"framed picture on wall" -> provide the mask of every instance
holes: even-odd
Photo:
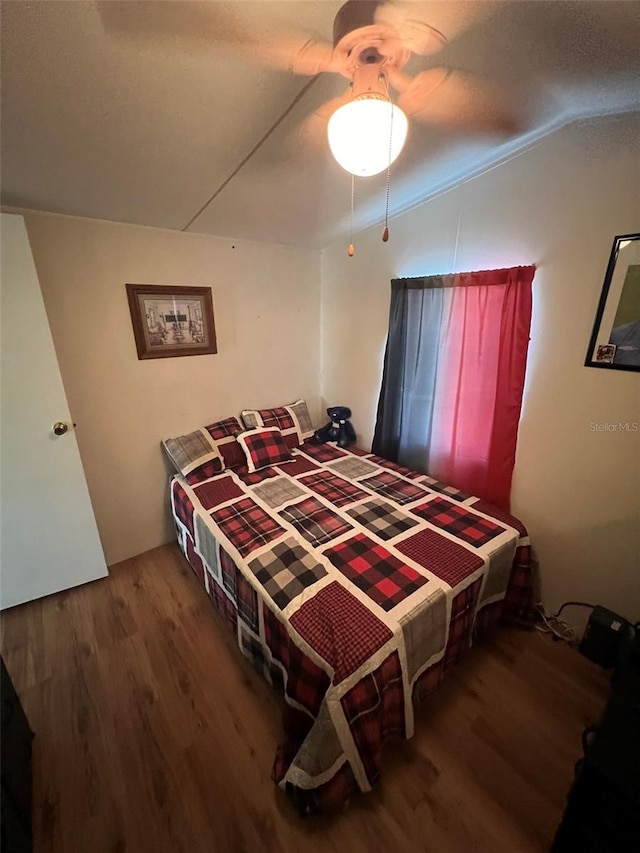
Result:
[[[586,359],[585,366],[632,371],[640,371],[640,233],[615,236],[605,277]]]
[[[210,354],[217,352],[211,287],[200,287],[126,284],[127,293],[138,357],[144,359]]]

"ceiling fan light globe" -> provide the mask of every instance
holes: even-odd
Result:
[[[367,177],[380,173],[396,160],[402,150],[407,136],[408,122],[405,113],[389,101],[376,98],[363,98],[351,101],[337,109],[330,118],[327,130],[330,149],[338,164],[348,172],[359,177]]]

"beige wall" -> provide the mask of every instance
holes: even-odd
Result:
[[[319,256],[315,251],[232,241],[155,229],[28,212],[26,222],[71,413],[77,424],[77,437],[107,563],[111,564],[166,542],[173,537],[167,498],[168,467],[159,444],[162,437],[180,434],[245,408],[274,405],[305,396],[314,417],[318,414],[320,273]],[[212,287],[218,345],[218,355],[138,361],[125,289],[126,282],[204,286]]]
[[[355,236],[356,257],[348,259],[344,243],[325,249],[322,259],[322,403],[350,405],[360,442],[367,447],[372,439],[386,335],[391,278],[535,263],[538,268],[534,284],[534,315],[513,493],[513,511],[528,524],[539,561],[544,601],[551,608],[570,598],[605,604],[632,618],[640,619],[640,432],[592,432],[591,424],[640,421],[640,373],[584,368],[583,363],[614,235],[640,231],[640,119],[637,115],[584,123],[564,129],[513,160],[392,221],[390,243],[382,244],[379,227]]]

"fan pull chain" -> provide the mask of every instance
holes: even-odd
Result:
[[[386,185],[385,223],[382,235],[382,241],[386,243],[389,239],[389,230],[388,226],[389,210],[390,188],[391,161],[392,155],[393,116],[393,108],[391,107],[390,129],[389,146],[389,159],[387,171]]]
[[[355,187],[355,175],[352,174],[351,179],[351,199],[350,222],[350,241],[348,249],[348,256],[353,257],[355,253],[353,243],[353,225],[354,209]]]
[[[390,167],[389,165],[387,171],[386,194],[385,217],[385,223],[382,235],[382,241],[386,243],[389,239],[389,230],[388,226],[389,208],[390,184]]]

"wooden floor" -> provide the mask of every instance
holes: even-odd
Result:
[[[416,719],[416,737],[387,748],[381,783],[372,794],[359,796],[335,816],[301,820],[269,777],[280,730],[279,705],[271,688],[258,677],[242,657],[176,546],[168,545],[115,566],[109,578],[7,611],[2,616],[2,653],[36,735],[34,743],[34,853],[199,853],[252,851],[404,851],[520,853],[547,851],[564,806],[584,726],[596,720],[608,695],[604,673],[574,652],[533,632],[504,631],[496,641],[476,649],[448,677]]]

